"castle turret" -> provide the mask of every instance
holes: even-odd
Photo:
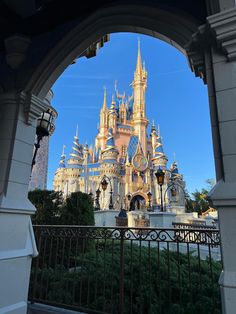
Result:
[[[169,185],[171,185],[170,189],[169,190],[168,196],[170,204],[173,204],[178,207],[179,212],[184,212],[185,210],[185,183],[183,179],[183,177],[179,172],[177,163],[174,157],[174,160],[170,168],[170,178]]]
[[[66,184],[64,186],[64,190],[63,192],[65,196],[67,196],[71,193],[79,190],[79,177],[80,177],[83,170],[83,149],[82,145],[79,144],[78,133],[78,127],[77,125],[76,132],[73,142],[72,151],[70,154],[70,158],[68,160],[67,165],[68,163],[68,168],[66,169],[66,173],[65,180]]]
[[[155,169],[158,169],[160,167],[165,168],[168,160],[165,154],[164,153],[163,147],[162,140],[160,133],[160,128],[158,124],[158,132],[156,137],[156,141],[153,147],[153,152],[154,150],[152,161],[153,161],[153,165]]]
[[[104,149],[105,147],[106,141],[106,137],[108,130],[108,112],[107,103],[106,88],[104,88],[104,94],[103,103],[102,107],[100,111],[100,121],[99,132],[96,145],[96,148],[99,148]]]
[[[127,123],[126,122],[127,116],[127,112],[126,112],[128,105],[128,103],[124,104],[126,103],[122,102],[119,107],[119,114],[120,122],[123,124]]]
[[[61,156],[58,169],[57,168],[56,172],[54,176],[53,183],[53,190],[56,191],[63,191],[64,187],[64,181],[66,176],[66,172],[65,157],[66,157],[65,152],[65,145],[63,145],[62,153]]]
[[[72,148],[72,152],[70,154],[70,159],[68,161],[68,165],[77,167],[81,167],[83,163],[83,154],[82,145],[79,144],[78,133],[78,125],[76,129],[76,134],[75,134]]]
[[[106,145],[105,149],[102,152],[102,162],[100,170],[101,177],[102,176],[104,175],[110,179],[108,179],[112,186],[113,196],[113,201],[118,199],[118,184],[120,172],[120,165],[118,161],[118,156],[119,152],[116,147],[114,142],[113,131],[112,129],[109,129],[108,134]],[[104,208],[108,208],[108,206],[110,198],[110,190],[105,190],[102,196],[102,203]]]
[[[114,134],[116,131],[117,115],[115,104],[114,98],[112,95],[112,100],[110,108],[108,112],[108,125],[109,129],[112,129]]]
[[[151,133],[150,137],[151,136],[152,152],[153,158],[155,155],[155,151],[157,140],[157,135],[156,128],[154,122],[154,120],[153,120],[151,129]]]
[[[142,66],[141,54],[140,47],[140,41],[138,41],[138,51],[136,69],[134,75],[134,79],[132,83],[133,91],[133,124],[135,131],[136,134],[139,138],[144,154],[146,155],[147,148],[146,137],[146,128],[148,124],[148,121],[146,117],[145,100],[145,93],[147,86],[147,74],[146,70]]]

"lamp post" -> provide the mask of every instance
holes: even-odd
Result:
[[[163,206],[163,202],[162,187],[164,183],[165,174],[163,170],[159,167],[159,168],[155,174],[157,181],[157,182],[160,187],[161,204],[161,212],[165,211],[164,210]]]
[[[100,210],[100,206],[99,199],[101,192],[99,188],[96,190],[95,208],[96,210]]]
[[[47,111],[42,113],[37,121],[36,131],[37,139],[35,145],[34,143],[35,148],[31,166],[31,173],[34,165],[35,165],[36,161],[36,157],[38,150],[40,147],[40,142],[44,136],[48,136],[53,130],[54,127],[53,122],[53,118],[54,118],[52,109],[51,111],[49,108]]]
[[[147,193],[148,199],[148,211],[152,211],[151,207],[151,203],[152,193],[150,191]]]
[[[104,175],[99,185],[100,188],[100,184],[102,186],[102,190],[105,192],[107,188],[108,184],[109,181],[110,187],[110,193],[109,191],[110,195],[109,204],[109,209],[113,209],[114,208],[113,203],[112,194],[113,196],[112,184],[110,178],[105,175]],[[97,195],[98,205],[99,203],[99,210],[100,208],[99,199],[101,191],[99,189],[96,191],[96,195],[98,190],[99,190],[99,195]],[[108,183],[107,181],[108,179]]]
[[[130,212],[130,204],[132,196],[130,193],[127,195],[127,197],[129,204],[128,203],[129,209],[128,209]]]

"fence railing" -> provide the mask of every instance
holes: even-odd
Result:
[[[181,229],[217,229],[216,226],[217,225],[210,225],[194,223],[187,223],[173,222],[172,224],[174,228]]]
[[[218,284],[218,279],[221,271],[220,244],[219,231],[215,229],[167,229],[115,227],[65,226],[34,226],[35,234],[39,252],[39,256],[33,260],[30,283],[29,298],[30,302],[39,302],[56,306],[78,310],[88,313],[154,313],[193,313],[220,313],[220,296]]]

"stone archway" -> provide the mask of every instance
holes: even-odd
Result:
[[[1,133],[2,147],[0,154],[3,170],[0,174],[0,198],[1,220],[0,229],[3,234],[0,238],[5,240],[2,245],[3,253],[0,262],[2,283],[0,287],[3,292],[0,301],[4,308],[3,313],[9,313],[13,310],[17,313],[24,313],[26,309],[27,292],[31,257],[36,251],[30,220],[30,216],[35,210],[27,199],[27,190],[30,174],[30,163],[35,131],[35,120],[46,107],[43,99],[52,85],[68,65],[86,50],[89,45],[107,33],[125,31],[146,34],[166,41],[187,55],[192,69],[196,75],[202,77],[208,86],[209,99],[216,171],[218,183],[211,193],[214,204],[219,210],[224,271],[219,279],[222,291],[224,313],[234,313],[236,306],[236,269],[235,265],[236,255],[236,239],[235,229],[236,215],[236,146],[235,142],[236,124],[236,109],[233,101],[236,96],[236,77],[235,73],[236,63],[236,12],[234,0],[224,0],[214,1],[208,0],[207,4],[208,10],[203,19],[198,19],[179,6],[172,10],[159,3],[140,2],[139,6],[128,2],[122,5],[113,2],[102,8],[95,8],[84,16],[78,12],[77,20],[70,20],[61,24],[59,29],[49,29],[38,36],[34,36],[30,45],[23,40],[27,47],[24,46],[22,40],[17,44],[19,51],[14,50],[14,45],[6,45],[7,64],[4,55],[0,89],[1,115],[3,129]],[[21,61],[19,68],[9,68],[12,58],[19,56]],[[18,291],[22,291],[20,297],[14,287],[18,287]]]
[[[146,204],[146,199],[141,194],[137,194],[133,196],[130,202],[130,206],[129,210],[131,211],[136,210],[140,210],[144,209],[144,208]]]

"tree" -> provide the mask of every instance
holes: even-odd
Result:
[[[94,214],[93,201],[91,196],[85,193],[79,192],[74,192],[66,199],[65,203],[62,207],[61,212],[60,222],[61,224],[72,225],[95,225]]]
[[[206,180],[207,186],[207,188],[202,188],[199,192],[199,189],[192,193],[193,197],[186,200],[187,207],[187,212],[191,212],[194,211],[199,213],[200,215],[211,207],[211,201],[208,196],[208,194],[213,187],[215,183],[215,180],[213,179],[208,179]]]
[[[29,199],[37,209],[35,213],[32,217],[32,220],[33,224],[48,224],[46,225],[53,224],[57,224],[59,219],[60,213],[60,205],[62,202],[61,192],[56,192],[49,190],[44,190],[36,189],[38,190],[31,191],[29,192],[28,197]]]

